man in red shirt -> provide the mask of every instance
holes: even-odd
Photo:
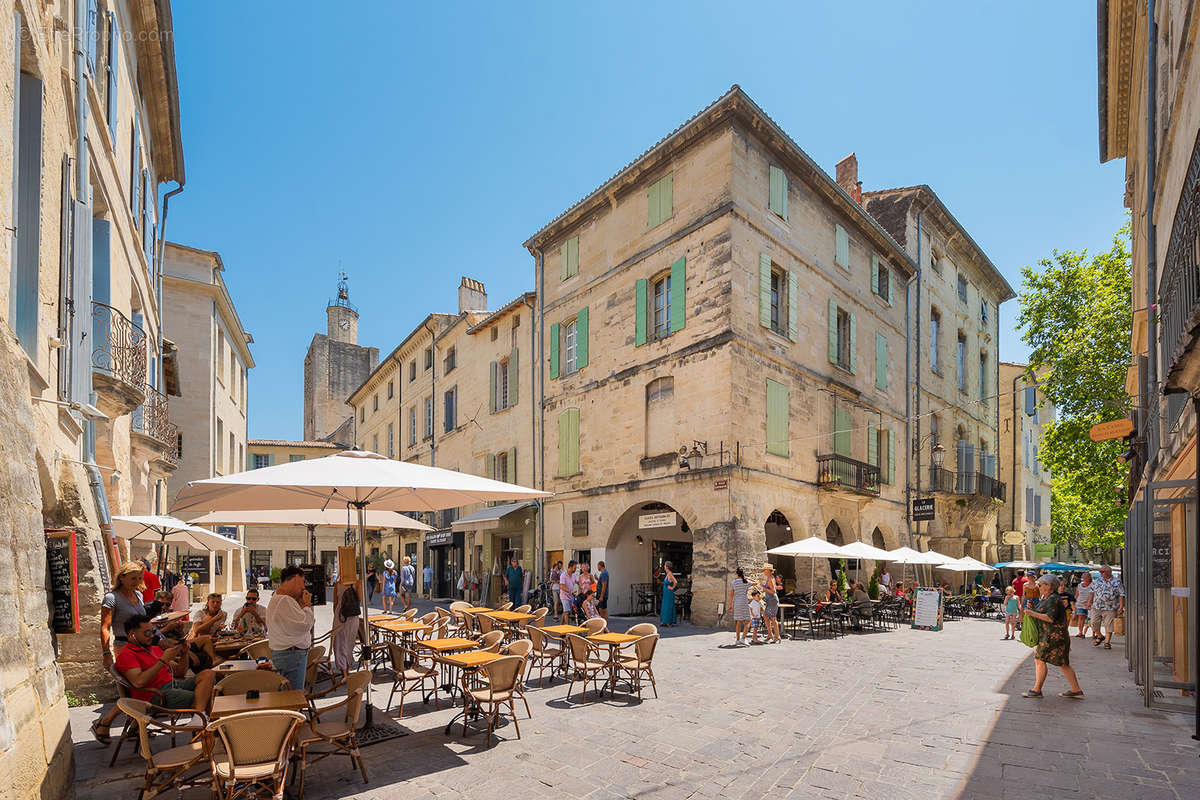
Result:
[[[160,582],[158,577],[150,568],[148,559],[143,559],[144,570],[143,577],[144,587],[143,594],[143,602],[148,603],[154,601],[156,592],[160,587]]]
[[[188,663],[186,644],[176,645],[165,650],[154,644],[156,632],[148,617],[136,614],[126,622],[127,644],[118,654],[115,664],[116,668],[133,687],[133,698],[154,702],[166,708],[207,710],[213,689],[214,673],[210,670],[202,670],[192,678],[184,677]],[[161,693],[161,697],[157,702],[151,688]]]

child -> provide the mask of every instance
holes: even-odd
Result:
[[[752,644],[757,644],[759,632],[764,628],[763,616],[764,606],[761,597],[761,593],[759,589],[755,588],[751,592],[749,605],[751,616]]]
[[[1004,607],[1006,631],[1005,640],[1017,639],[1017,629],[1020,606],[1013,587],[1009,585],[1006,589],[1006,595],[1004,603]]]
[[[587,619],[600,618],[599,612],[595,598],[595,593],[592,589],[588,589],[585,594],[582,604],[582,609],[584,614]]]

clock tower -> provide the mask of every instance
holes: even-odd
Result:
[[[327,304],[327,333],[314,334],[304,361],[304,440],[327,440],[336,435],[343,444],[353,444],[352,408],[345,403],[350,394],[363,383],[378,364],[378,348],[358,346],[358,311],[349,300],[348,278],[344,272],[339,275],[336,297]]]

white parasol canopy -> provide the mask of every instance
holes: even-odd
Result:
[[[194,525],[298,526],[335,527],[347,527],[347,511],[343,508],[274,510],[266,511],[213,511],[191,519],[190,523]],[[433,528],[410,517],[394,511],[371,509],[366,512],[366,529],[390,528],[429,531]],[[351,517],[351,525],[356,524]]]
[[[197,527],[172,516],[154,515],[144,516],[112,516],[112,528],[115,535],[131,541],[143,541],[189,547],[198,550],[211,551],[240,549],[244,547],[240,542],[214,533],[205,529]]]
[[[861,560],[889,560],[890,556],[889,552],[873,546],[861,541],[856,541],[848,545],[837,548],[837,555],[846,558]]]
[[[894,563],[914,565],[939,565],[956,560],[933,551],[917,551],[908,547],[900,547],[887,553],[884,560]]]
[[[768,555],[807,557],[826,557],[835,558],[840,556],[839,548],[826,540],[813,536],[803,540],[791,542],[766,551]]]
[[[942,569],[959,572],[996,571],[996,568],[970,557],[964,557],[937,566],[936,569]]]

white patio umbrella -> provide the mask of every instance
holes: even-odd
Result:
[[[798,541],[794,541],[766,551],[768,555],[807,557],[811,559],[822,558],[834,558],[839,556],[839,547],[819,537],[814,536]],[[815,560],[810,560],[810,589],[812,589],[815,578]]]
[[[953,571],[965,572],[988,571],[996,571],[996,568],[971,557],[966,557],[953,560],[935,567],[937,569],[945,569]]]
[[[934,566],[955,560],[934,551],[918,551],[906,546],[888,552],[886,560],[904,565],[927,566],[932,565]],[[918,571],[917,571],[917,580],[922,579]]]
[[[861,560],[887,560],[889,553],[859,540],[838,548],[838,554],[845,558],[854,559],[856,563],[856,579],[860,578]]]
[[[432,511],[490,501],[509,501],[549,497],[550,493],[449,470],[393,460],[369,451],[349,450],[325,457],[294,462],[192,482],[179,493],[173,506],[173,512],[188,515],[198,512],[350,508],[357,510],[360,574],[366,575],[365,529],[367,509],[399,511]],[[371,724],[370,687],[368,683],[367,725]],[[369,632],[369,605],[363,604],[364,621]]]
[[[162,556],[159,560],[159,569],[160,575],[166,560],[166,545],[173,544],[199,550],[210,551],[240,549],[244,547],[241,543],[188,523],[175,517],[162,515],[146,515],[142,516],[112,516],[112,528],[114,535],[132,541],[145,541],[157,543],[163,546]]]

